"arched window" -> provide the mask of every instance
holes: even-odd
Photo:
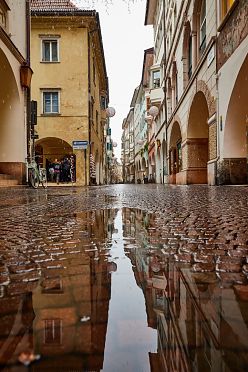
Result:
[[[192,75],[193,69],[193,44],[191,32],[191,27],[189,21],[185,23],[184,35],[183,46],[183,83],[185,89]]]
[[[206,47],[206,0],[203,0],[201,5],[200,18],[200,22],[199,26],[200,26],[199,30],[200,44],[200,54],[202,54]]]
[[[167,93],[167,114],[168,120],[171,116],[172,112],[172,94],[171,79],[169,78],[168,77]]]
[[[173,100],[173,111],[177,105],[178,101],[178,74],[176,61],[173,62],[172,73],[172,82]]]

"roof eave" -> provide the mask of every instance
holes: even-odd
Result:
[[[147,25],[153,25],[153,21],[156,7],[156,4],[157,0],[147,0],[146,7],[145,21],[144,24]]]

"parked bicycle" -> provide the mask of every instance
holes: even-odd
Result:
[[[38,165],[35,159],[31,159],[31,161],[27,163],[28,173],[28,180],[30,185],[34,188],[38,188],[40,184],[45,188],[47,188],[47,176],[46,169],[42,167],[40,167],[39,163]]]

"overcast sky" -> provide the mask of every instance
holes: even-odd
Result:
[[[120,158],[121,150],[121,127],[123,119],[127,116],[133,92],[136,86],[138,86],[141,80],[143,62],[144,50],[153,46],[153,32],[151,26],[144,26],[145,14],[146,0],[129,1],[130,5],[128,10],[128,1],[118,0],[112,0],[112,5],[109,5],[107,13],[104,0],[93,1],[94,8],[99,12],[102,32],[107,71],[109,79],[110,101],[109,106],[116,108],[116,114],[111,120],[112,136],[113,140],[117,142],[118,146],[115,150],[116,157]],[[79,1],[87,7],[92,0],[76,0],[77,5]]]

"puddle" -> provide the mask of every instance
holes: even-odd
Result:
[[[177,371],[243,371],[248,369],[248,299],[246,247],[231,250],[208,240],[212,233],[209,228],[197,230],[182,229],[179,219],[177,233],[158,216],[135,209],[123,208],[64,214],[60,230],[54,223],[54,231],[48,231],[43,240],[38,237],[23,251],[19,263],[17,251],[13,259],[11,251],[4,257],[11,262],[11,270],[6,269],[7,262],[3,261],[0,268],[4,282],[0,283],[0,368],[9,370],[28,367],[33,371],[104,371],[108,372]],[[25,257],[30,260],[25,264]]]

